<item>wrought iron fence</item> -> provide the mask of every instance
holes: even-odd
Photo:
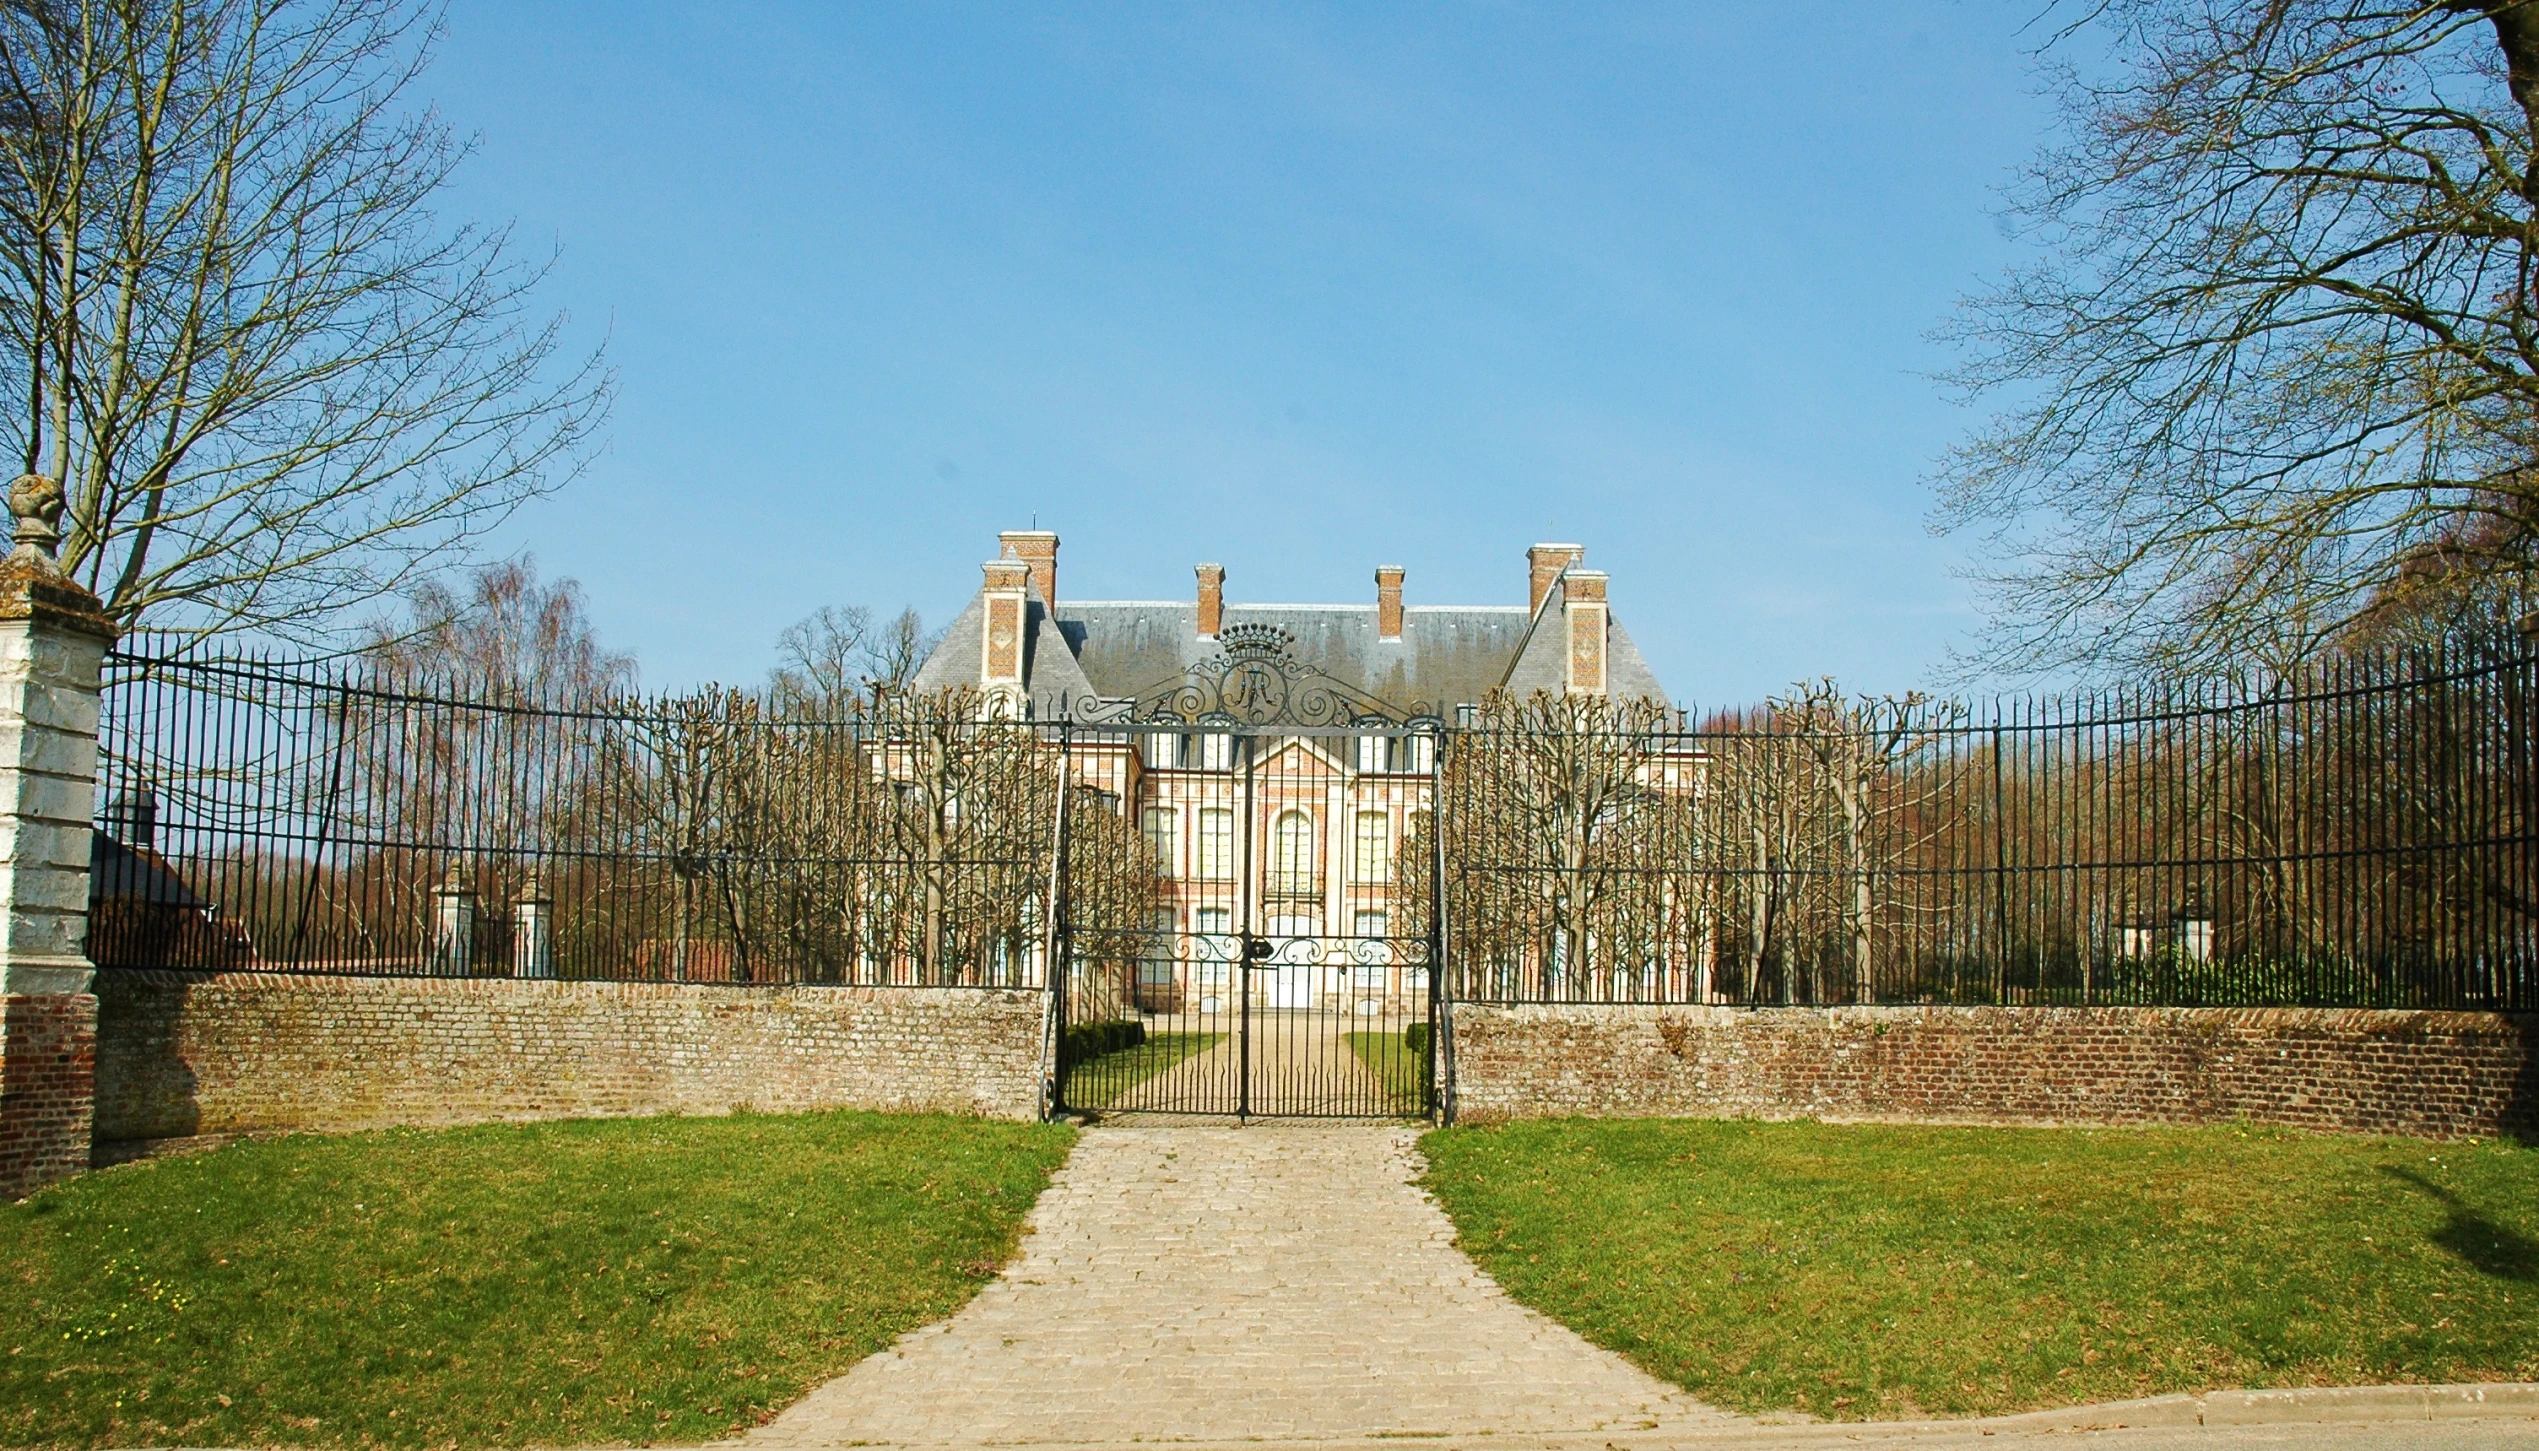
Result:
[[[1493,702],[1442,739],[1438,775],[1330,751],[1334,769],[1392,780],[1407,830],[1386,840],[1385,903],[1348,901],[1384,938],[1440,945],[1448,998],[1502,1002],[2294,1004],[2539,1009],[2539,665],[2519,643],[2336,662],[2288,680],[2131,689],[1978,708],[1925,700],[1848,701],[1825,687],[1699,721],[1572,698]],[[1174,936],[1276,933],[1277,841],[1251,862],[1173,868],[1223,901],[1159,873],[1152,783],[1170,776],[1190,799],[1178,852],[1205,854],[1209,772],[1233,770],[1198,750],[1165,764],[1119,728],[996,722],[957,698],[814,720],[728,690],[646,700],[564,701],[356,660],[307,663],[133,640],[108,658],[91,953],[103,966],[773,982],[1040,986],[1054,935],[1082,980],[1083,1019],[1160,1013]],[[1197,969],[1168,982],[1196,1002],[1212,980]]]
[[[2333,662],[2289,680],[2119,690],[1974,709],[1918,699],[1851,702],[1824,686],[1685,728],[1652,713],[1545,700],[1500,703],[1452,738],[1443,787],[1443,847],[1423,859],[1445,873],[1450,993],[1462,1001],[2274,1005],[2539,1009],[2538,685],[2530,652],[2518,644]],[[1402,904],[1415,912],[1427,889],[1411,883]]]
[[[746,693],[716,690],[648,700],[538,701],[489,680],[408,673],[365,661],[284,662],[249,653],[172,650],[145,638],[109,655],[101,725],[101,811],[92,886],[91,956],[103,966],[723,982],[1031,986],[1042,980],[1062,759],[1044,733],[958,711],[872,710],[839,720],[799,718]],[[1096,939],[1112,911],[1141,922],[1147,868],[1132,831],[1116,810],[1076,812],[1069,884]]]

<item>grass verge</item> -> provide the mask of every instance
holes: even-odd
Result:
[[[2539,1150],[2508,1144],[2359,1139],[2237,1127],[2085,1131],[1646,1120],[1540,1122],[1426,1134],[1428,1184],[1457,1225],[1462,1245],[1517,1298],[1714,1404],[1750,1413],[1794,1409],[1837,1419],[1986,1414],[2163,1393],[2233,1387],[2539,1379]]]
[[[1178,1064],[1216,1045],[1226,1033],[1195,1032],[1150,1032],[1143,1043],[1096,1057],[1071,1068],[1067,1083],[1068,1105],[1073,1108],[1096,1110],[1132,1108],[1139,1106],[1129,1101],[1135,1089]]]
[[[1349,1046],[1360,1062],[1384,1084],[1387,1095],[1409,1113],[1425,1112],[1427,1104],[1427,1062],[1425,1052],[1411,1049],[1400,1031],[1355,1031],[1348,1034]]]
[[[0,1333],[0,1443],[13,1446],[192,1445],[540,1445],[704,1440],[752,1425],[910,1328],[951,1314],[1010,1254],[1021,1218],[1073,1141],[1070,1128],[949,1118],[829,1114],[589,1121],[279,1139],[90,1174],[0,1210],[0,1282],[10,1309]]]

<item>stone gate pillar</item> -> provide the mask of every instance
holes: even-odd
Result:
[[[15,481],[7,500],[16,521],[15,548],[0,564],[0,1197],[14,1198],[89,1166],[94,1112],[97,1004],[86,946],[102,659],[116,631],[94,596],[63,575],[55,557],[63,493],[52,480],[30,474]]]
[[[431,890],[434,904],[433,935],[428,971],[435,975],[471,976],[477,895],[460,862],[453,857],[444,880]]]
[[[515,978],[544,979],[555,977],[551,941],[552,895],[543,884],[543,874],[533,867],[513,907],[512,971]]]

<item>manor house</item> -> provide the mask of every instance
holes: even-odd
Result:
[[[1488,696],[1581,695],[1665,703],[1665,692],[1609,605],[1607,575],[1586,567],[1580,545],[1544,543],[1528,549],[1524,604],[1408,605],[1400,566],[1377,567],[1373,600],[1349,604],[1245,604],[1228,601],[1223,567],[1199,564],[1193,596],[1178,600],[1075,601],[1058,591],[1058,536],[1045,530],[1001,533],[1000,557],[985,563],[983,584],[914,678],[917,692],[973,689],[996,714],[1093,726],[1074,738],[1071,775],[1115,800],[1157,856],[1164,896],[1133,991],[1140,1009],[1211,1014],[1226,1010],[1240,938],[1272,955],[1251,979],[1256,1003],[1271,1008],[1393,1012],[1426,994],[1425,943],[1404,938],[1396,868],[1401,845],[1428,800],[1435,741],[1422,724],[1467,723]]]

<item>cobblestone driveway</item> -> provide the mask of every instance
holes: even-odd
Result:
[[[1019,1258],[952,1321],[914,1333],[816,1391],[749,1439],[767,1446],[1300,1438],[1714,1429],[1734,1422],[1510,1300],[1453,1247],[1449,1221],[1409,1180],[1418,1170],[1412,1131],[1398,1127],[1090,1128],[1033,1212]]]

